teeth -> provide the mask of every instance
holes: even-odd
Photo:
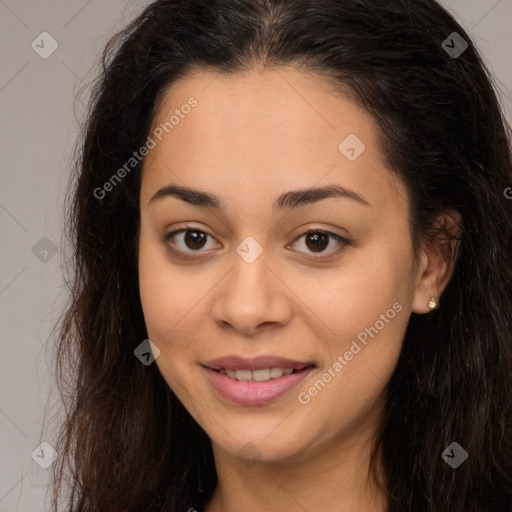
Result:
[[[241,381],[266,381],[282,377],[282,376],[291,374],[294,370],[291,368],[286,368],[275,367],[271,368],[261,369],[250,371],[252,370],[241,370],[221,369],[220,373],[234,379]]]
[[[234,377],[238,380],[243,380],[247,381],[252,379],[252,374],[251,370],[236,370],[236,377]]]
[[[284,369],[282,368],[274,367],[276,368],[271,368],[269,371],[270,378],[278,378],[282,376],[284,372]],[[292,371],[294,371],[291,369],[287,369]]]

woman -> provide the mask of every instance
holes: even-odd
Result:
[[[61,321],[57,367],[59,384],[69,400],[54,477],[54,508],[62,497],[67,511],[326,511],[495,512],[512,510],[511,392],[512,388],[512,203],[505,192],[512,184],[510,132],[488,72],[465,30],[433,0],[324,0],[157,0],[107,45],[103,72],[94,90],[77,167],[68,227],[73,246],[72,302]],[[70,468],[70,493],[64,494],[64,477]]]

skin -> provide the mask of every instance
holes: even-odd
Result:
[[[291,66],[270,70],[256,69],[229,77],[199,69],[176,82],[165,92],[152,125],[154,130],[193,96],[199,103],[149,153],[144,162],[140,194],[139,278],[141,299],[149,338],[161,351],[155,362],[172,390],[211,439],[219,483],[207,508],[207,512],[322,510],[326,512],[385,511],[386,496],[367,478],[369,452],[389,379],[395,367],[410,313],[427,314],[429,297],[439,298],[451,275],[451,251],[426,243],[417,261],[413,257],[408,213],[409,203],[406,186],[386,167],[377,139],[378,127],[368,113],[346,98],[334,95],[323,78]],[[317,364],[315,370],[295,388],[271,403],[261,406],[242,406],[225,401],[210,384],[203,362],[232,354],[247,357],[269,354]],[[307,405],[299,402],[297,393],[308,390],[343,355],[364,329],[374,325],[397,302],[403,307]],[[343,186],[364,197],[369,206],[347,198],[329,198],[285,212],[274,212],[271,205],[282,192],[332,184]],[[225,212],[195,206],[171,196],[148,204],[155,191],[171,183],[197,188],[219,196],[226,204]],[[344,247],[331,237],[318,253],[304,231],[310,228],[333,232],[351,241]],[[367,148],[355,161],[349,161],[337,147],[350,134],[356,134]],[[164,235],[183,228],[183,222],[210,235],[198,250],[181,232],[165,243]],[[264,250],[250,265],[235,250],[250,235]],[[181,259],[167,249],[173,245],[190,259]],[[243,458],[248,450],[254,452],[252,462]],[[439,220],[449,226],[450,216]],[[315,255],[325,259],[313,261]]]

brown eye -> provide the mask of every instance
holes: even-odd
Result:
[[[308,233],[306,236],[306,244],[308,248],[315,252],[320,252],[324,250],[328,246],[329,242],[329,236],[323,233]]]
[[[205,245],[207,236],[204,232],[187,230],[184,241],[187,246],[188,247],[195,250],[200,249]]]
[[[320,256],[313,256],[312,259],[319,259],[328,257],[336,254],[350,244],[350,241],[332,232],[326,232],[315,229],[311,229],[297,238],[297,241],[304,238],[303,246],[305,246],[305,251],[300,250],[299,252],[314,253],[318,253]],[[331,251],[326,251],[326,249],[332,245],[330,240],[334,240],[338,248]]]
[[[208,238],[212,236],[201,230],[188,228],[190,229],[183,229],[175,231],[166,235],[163,240],[166,242],[171,241],[171,246],[177,246],[177,251],[184,252],[205,252],[200,250],[203,249],[207,244]],[[177,238],[179,242],[181,238],[181,243],[177,243],[172,239]],[[184,232],[185,236],[177,237]]]

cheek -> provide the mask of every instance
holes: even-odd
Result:
[[[200,348],[200,340],[196,334],[198,325],[207,313],[207,301],[203,299],[216,282],[213,275],[211,280],[208,273],[203,272],[200,280],[192,267],[178,267],[170,264],[165,249],[156,241],[148,240],[142,234],[139,249],[139,280],[140,298],[149,339],[157,345],[163,357],[157,358],[157,365],[170,368],[185,360],[195,361]]]
[[[398,302],[405,311],[408,306],[409,290],[413,282],[408,268],[409,264],[406,258],[399,259],[392,253],[386,256],[385,250],[376,248],[363,255],[355,253],[345,260],[340,268],[333,272],[325,272],[313,281],[297,275],[294,279],[294,288],[299,296],[305,298],[306,305],[316,314],[317,322],[324,324],[324,328],[328,333],[327,337],[343,340],[355,336],[366,328],[374,325],[387,310],[393,323],[400,323],[399,316],[393,308],[393,304]]]
[[[166,326],[164,319],[170,320],[170,312],[168,309],[169,304],[174,303],[172,291],[169,290],[162,264],[156,256],[157,252],[154,247],[142,237],[139,249],[139,287],[141,303],[148,332],[149,337],[160,338],[165,331]],[[167,330],[171,327],[167,324]]]
[[[140,296],[147,326],[158,329],[171,329],[173,321],[179,317],[179,307],[183,302],[176,299],[187,292],[184,276],[172,268],[168,261],[164,246],[148,234],[142,231],[139,247],[139,259],[138,263]]]
[[[406,253],[399,254],[383,247],[376,247],[363,258],[358,256],[357,263],[346,260],[346,270],[341,269],[336,273],[324,276],[313,286],[298,292],[307,298],[308,307],[317,314],[314,321],[323,332],[320,336],[323,368],[318,378],[328,381],[329,393],[320,392],[323,396],[318,402],[335,398],[349,405],[354,400],[374,400],[382,391],[396,366],[410,314],[410,288],[412,280],[411,263]],[[318,383],[316,389],[322,389],[322,383]],[[353,408],[358,408],[357,403],[353,403]]]

